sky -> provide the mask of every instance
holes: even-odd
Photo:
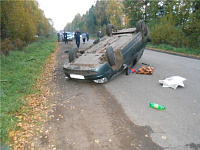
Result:
[[[44,11],[45,16],[46,18],[50,18],[52,19],[54,23],[54,27],[57,31],[62,30],[63,30],[66,24],[72,22],[76,14],[80,13],[81,15],[86,14],[86,10],[87,12],[91,7],[91,6],[95,4],[96,0],[37,0],[39,4],[39,8]]]

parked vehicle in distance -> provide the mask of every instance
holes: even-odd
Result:
[[[67,32],[67,38],[69,41],[73,41],[73,33],[69,32]]]
[[[65,32],[67,33],[67,40],[69,41],[73,41],[74,37],[73,39],[73,33],[69,32]],[[64,41],[64,35],[63,37],[64,33],[63,31],[62,36],[62,41]]]
[[[124,71],[128,72],[130,67],[131,67],[137,63],[143,54],[143,52],[147,43],[149,34],[149,30],[144,21],[140,20],[137,24],[136,28],[131,28],[119,30],[116,30],[112,24],[109,24],[106,29],[107,35],[102,38],[103,39],[98,39],[94,41],[92,46],[82,51],[77,48],[72,48],[69,52],[69,62],[64,63],[63,69],[66,77],[73,79],[88,80],[98,83],[103,83],[108,81],[114,78]]]

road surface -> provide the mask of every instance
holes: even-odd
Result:
[[[89,82],[72,80],[65,80],[62,68],[63,64],[68,60],[68,50],[75,45],[75,41],[65,44],[62,42],[59,43],[60,50],[57,59],[57,67],[55,71],[55,77],[50,86],[54,94],[50,99],[55,103],[54,107],[49,115],[49,119],[47,123],[43,125],[46,131],[41,136],[35,148],[46,149],[67,150],[65,149],[80,150],[86,149],[89,150],[132,150],[138,149],[143,150],[187,150],[200,148],[200,116],[199,112],[200,108],[200,83],[200,60],[191,59],[147,50],[146,49],[141,59],[134,68],[137,69],[145,64],[155,67],[153,75],[147,75],[131,74],[127,76],[123,73],[115,79],[105,84],[97,84]],[[187,79],[184,83],[184,88],[179,87],[175,90],[170,88],[163,88],[158,81],[174,75],[178,75]],[[153,102],[164,105],[167,109],[163,111],[156,110],[149,107],[149,102]],[[81,44],[80,49],[88,47],[94,41],[90,41],[85,44]]]
[[[153,75],[147,75],[131,74],[128,76],[122,75],[118,77],[118,78],[107,84],[104,85],[110,93],[112,93],[122,106],[125,111],[127,115],[136,125],[143,126],[148,126],[154,131],[151,135],[153,141],[159,145],[167,150],[171,149],[175,150],[200,149],[200,60],[183,57],[176,56],[172,55],[148,50],[145,50],[144,54],[140,60],[134,68],[137,69],[142,66],[144,66],[143,63],[154,67],[155,69]],[[185,87],[179,87],[175,90],[171,88],[163,88],[161,84],[158,81],[172,76],[179,76],[183,77],[187,79],[184,83]],[[149,107],[150,102],[158,103],[159,104],[164,105],[167,109],[163,111],[156,110]]]

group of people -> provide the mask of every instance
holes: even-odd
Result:
[[[58,42],[60,42],[60,36],[64,36],[63,37],[65,44],[68,43],[67,34],[65,31],[65,29],[63,35],[60,35],[59,31],[57,34],[58,38]]]
[[[86,40],[89,41],[89,33],[85,32],[87,33],[83,32],[81,33],[79,29],[78,27],[74,35],[76,42],[77,47],[79,48],[80,46],[80,39],[82,34],[82,36],[83,44],[85,44]],[[103,37],[103,32],[102,34],[101,27],[97,33],[97,36],[99,40]],[[67,32],[66,34],[65,29],[63,34],[65,43],[66,45],[67,42]],[[60,42],[60,35],[61,34],[57,33],[58,38],[58,42]]]
[[[89,33],[82,32],[84,33],[80,34],[82,33],[78,30],[80,29],[78,27],[75,33],[76,44],[79,49],[80,43],[80,35],[82,35],[83,43],[84,45],[85,43],[86,38],[88,42],[89,40]],[[101,27],[97,33],[97,36],[99,40],[103,37],[103,32],[102,34]]]

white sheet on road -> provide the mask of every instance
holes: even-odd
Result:
[[[163,87],[170,87],[174,89],[175,89],[179,86],[185,87],[184,86],[183,81],[187,80],[186,79],[182,77],[178,76],[173,76],[168,78],[167,78],[164,80],[159,80],[159,83],[163,84],[162,88]]]

